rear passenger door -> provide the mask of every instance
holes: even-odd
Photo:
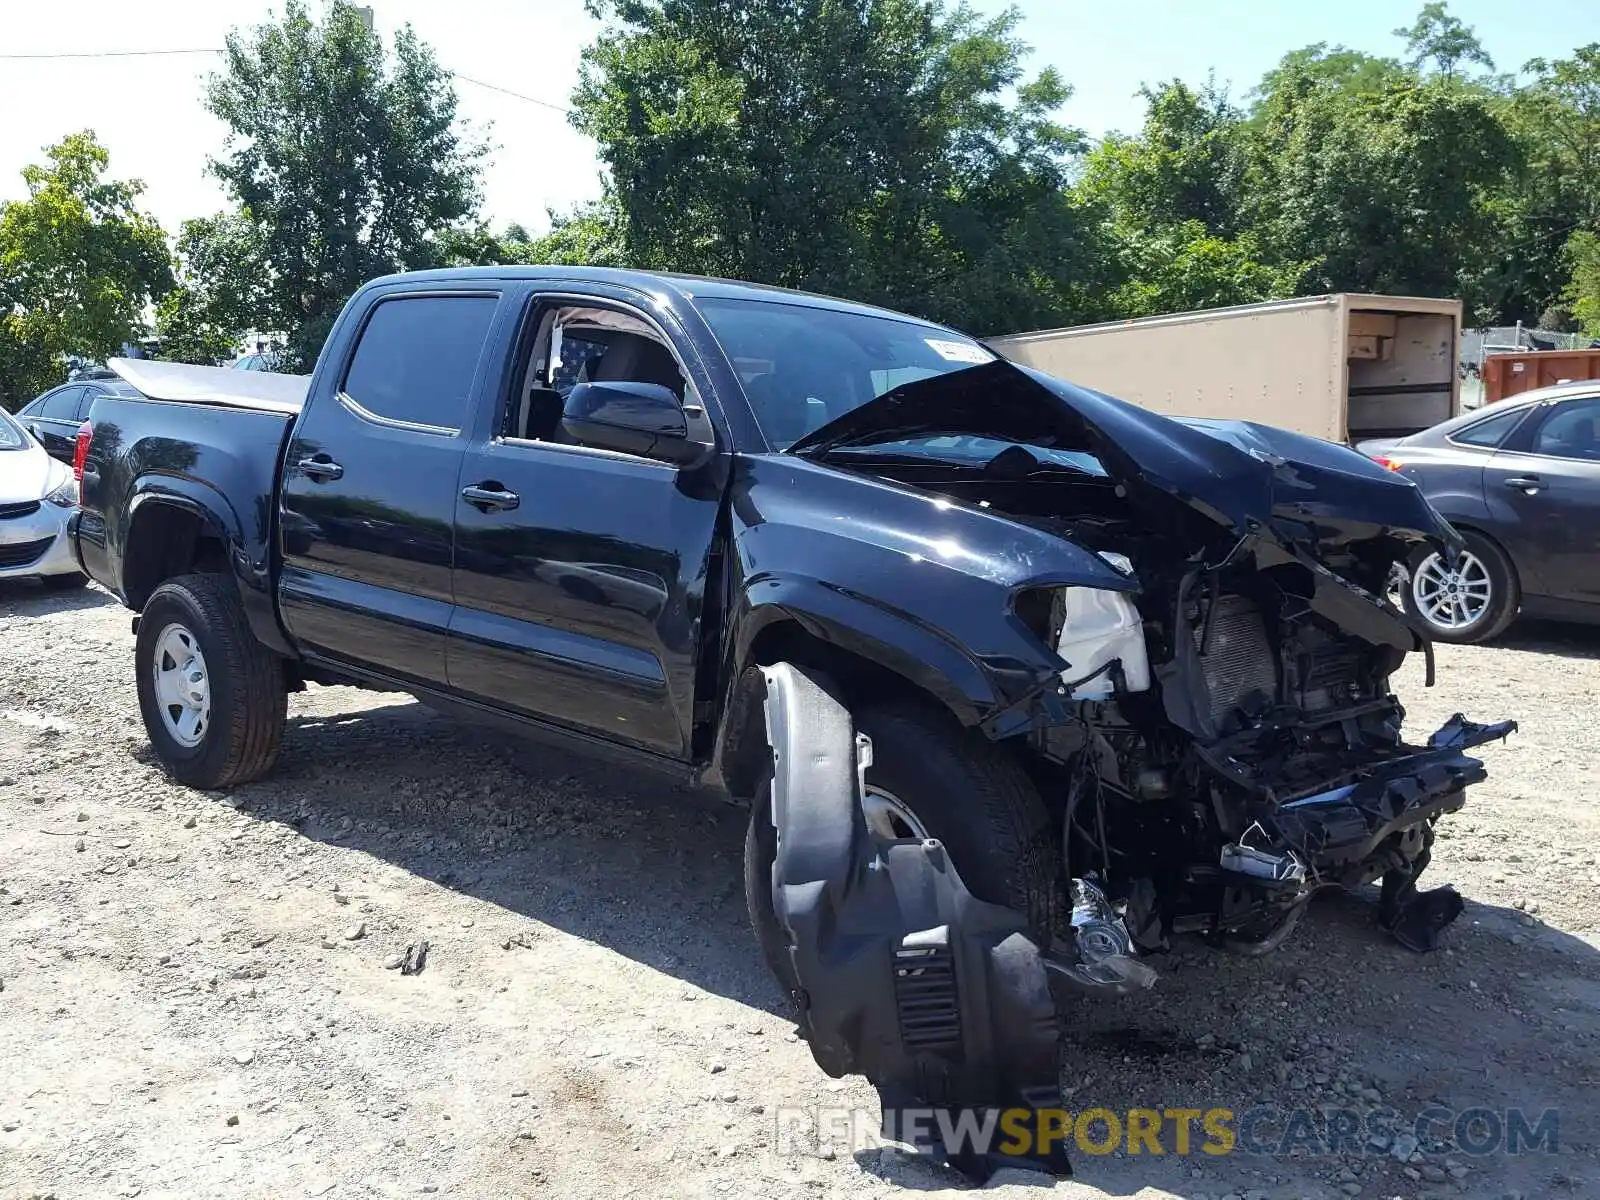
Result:
[[[304,650],[319,658],[372,670],[402,683],[446,686],[445,643],[452,607],[453,524],[464,439],[499,303],[499,290],[424,290],[401,287],[379,292],[370,307],[345,319],[360,322],[353,339],[336,328],[342,358],[323,363],[287,450],[282,487],[281,532],[284,555],[279,599],[285,625]]]

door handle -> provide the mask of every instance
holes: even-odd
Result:
[[[1504,486],[1510,489],[1522,491],[1526,494],[1531,495],[1537,494],[1542,488],[1542,482],[1539,476],[1514,477],[1504,480]]]
[[[462,498],[482,511],[508,511],[518,508],[521,499],[513,492],[496,487],[480,485],[474,485],[462,488]]]
[[[340,479],[343,474],[343,467],[324,455],[299,460],[297,467],[303,474],[317,481],[331,481]]]

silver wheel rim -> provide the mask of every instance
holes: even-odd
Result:
[[[1452,569],[1438,552],[1431,554],[1416,567],[1411,580],[1411,595],[1417,611],[1431,624],[1438,628],[1453,631],[1466,630],[1480,622],[1489,610],[1493,598],[1491,580],[1485,563],[1471,552],[1461,551]]]
[[[860,804],[869,830],[882,840],[927,839],[929,835],[925,827],[908,806],[887,790],[868,784]]]
[[[211,694],[206,663],[195,636],[184,625],[175,622],[164,627],[154,643],[152,670],[156,705],[168,735],[181,746],[193,749],[202,742],[208,729],[211,712]]]

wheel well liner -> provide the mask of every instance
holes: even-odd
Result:
[[[128,605],[139,610],[162,581],[191,572],[226,572],[228,563],[226,531],[214,515],[191,501],[162,497],[139,504],[133,512],[123,555],[123,587]]]

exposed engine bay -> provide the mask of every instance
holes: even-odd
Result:
[[[1405,713],[1388,680],[1413,647],[1432,653],[1381,599],[1384,574],[1404,544],[1385,535],[1305,554],[1261,533],[1242,535],[1176,514],[1170,528],[1154,533],[1113,479],[1059,468],[1015,445],[974,470],[859,458],[861,467],[1035,524],[1096,551],[1129,579],[1129,591],[1073,586],[1027,592],[1017,598],[1018,615],[1061,656],[1061,676],[1031,700],[1037,711],[1028,735],[1035,753],[1059,772],[1048,794],[1059,810],[1065,877],[1087,886],[1123,917],[1135,949],[1165,950],[1173,933],[1203,933],[1245,951],[1269,951],[1291,932],[1310,896],[1323,886],[1385,882],[1380,922],[1404,944],[1425,951],[1459,910],[1458,898],[1418,896],[1415,881],[1428,863],[1436,818],[1461,806],[1465,788],[1484,777],[1483,765],[1459,752],[1510,732],[1512,723],[1481,727],[1461,720],[1418,747],[1401,735]]]

